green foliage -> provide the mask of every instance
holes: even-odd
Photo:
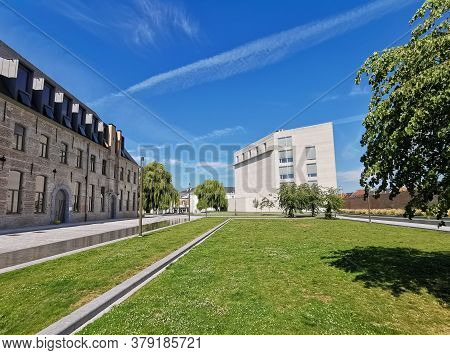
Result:
[[[321,187],[316,184],[309,184],[305,183],[297,186],[294,182],[287,184],[282,184],[279,190],[278,201],[280,207],[288,217],[294,217],[295,212],[301,212],[306,210],[310,211],[312,216],[314,216],[318,213],[320,208],[326,208],[326,217],[331,216],[331,211],[338,211],[343,205],[343,200],[339,193],[339,189]]]
[[[216,180],[207,180],[200,184],[196,187],[194,192],[197,196],[199,200],[197,207],[200,209],[206,209],[211,207],[215,209],[216,211],[221,210],[226,210],[227,206],[226,193],[223,184]],[[198,207],[199,205],[204,208]]]
[[[256,197],[252,202],[254,208],[257,209],[258,209],[259,205],[260,204],[258,199]]]
[[[411,23],[420,22],[413,30],[411,40],[407,44],[385,50],[381,53],[376,52],[367,59],[357,74],[356,83],[359,84],[363,76],[367,76],[372,89],[372,96],[369,107],[369,112],[363,123],[366,129],[360,144],[368,149],[361,159],[364,165],[360,181],[367,193],[373,188],[376,196],[385,191],[390,191],[390,198],[397,196],[402,187],[406,187],[411,196],[411,200],[405,208],[407,217],[412,218],[417,208],[423,211],[432,210],[439,220],[445,217],[450,206],[450,85],[450,71],[449,0],[427,0],[412,18]]]
[[[325,208],[325,218],[330,219],[332,218],[332,213],[333,211],[337,212],[341,210],[344,205],[344,200],[339,191],[339,189],[332,188],[328,188],[323,190],[323,202],[322,202]]]
[[[151,210],[156,211],[168,209],[172,205],[179,203],[179,194],[175,187],[172,184],[172,176],[165,168],[163,164],[156,162],[152,162],[144,167],[143,186],[144,198],[143,202],[145,211],[150,212]]]
[[[270,209],[275,207],[275,205],[273,201],[267,197],[263,197],[260,204],[261,212],[263,208],[267,208],[269,211],[270,213]]]

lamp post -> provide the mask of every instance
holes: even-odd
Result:
[[[370,199],[370,190],[369,188],[368,195],[368,199],[367,197],[368,203],[368,209],[369,223],[372,223],[371,214]]]
[[[143,234],[142,217],[143,219],[143,173],[144,161],[144,157],[141,157],[140,179],[140,190],[139,209],[139,233],[141,237]]]
[[[190,217],[191,201],[190,192],[191,194],[191,184],[189,181],[188,194],[188,221],[190,221]]]

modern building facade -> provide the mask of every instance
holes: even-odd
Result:
[[[138,166],[125,148],[125,139],[120,131],[112,124],[105,124],[95,112],[9,47],[0,41],[0,229],[56,223],[78,222],[112,218],[136,217],[138,202]]]
[[[282,183],[293,182],[297,184],[306,183],[315,183],[324,187],[337,187],[334,146],[333,127],[331,122],[317,125],[287,130],[279,130],[245,147],[234,154],[235,190],[235,202],[237,211],[255,211],[253,204],[254,199],[261,201],[265,196],[275,203],[278,190]]]

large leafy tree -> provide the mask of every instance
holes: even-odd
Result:
[[[143,170],[143,185],[144,201],[143,199],[144,208],[147,212],[164,210],[170,208],[171,205],[176,205],[179,201],[179,193],[173,185],[172,182],[172,176],[165,168],[163,164],[156,162],[152,162],[145,166]]]
[[[221,210],[226,210],[228,205],[226,197],[226,192],[223,184],[216,180],[207,180],[200,184],[196,187],[194,193],[198,196],[200,206],[203,206],[205,209],[210,208],[214,208],[216,211]]]
[[[330,219],[332,218],[332,213],[333,211],[338,212],[344,205],[344,200],[338,189],[330,187],[331,188],[324,188],[323,191],[322,205],[325,209],[325,218]]]
[[[278,191],[278,204],[284,213],[289,217],[294,217],[295,212],[299,210],[298,195],[297,187],[295,183],[282,183]]]
[[[366,196],[372,188],[376,197],[383,191],[390,191],[390,199],[398,195],[402,187],[406,187],[412,198],[406,207],[406,216],[412,218],[416,209],[427,211],[434,211],[438,219],[445,217],[450,206],[450,189],[449,184],[450,162],[450,53],[449,16],[450,0],[427,0],[411,19],[411,23],[418,23],[412,31],[411,39],[407,44],[387,49],[380,53],[376,52],[367,59],[357,74],[356,83],[359,84],[363,76],[367,76],[372,92],[368,114],[363,123],[366,129],[360,143],[368,149],[361,159],[364,165],[360,183],[366,190]]]

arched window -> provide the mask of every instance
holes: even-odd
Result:
[[[22,173],[18,171],[11,170],[8,179],[8,184],[7,207],[7,213],[20,213],[21,196],[22,182]]]
[[[44,176],[36,176],[35,189],[35,213],[44,213],[45,211],[45,203],[46,181],[46,177]]]

